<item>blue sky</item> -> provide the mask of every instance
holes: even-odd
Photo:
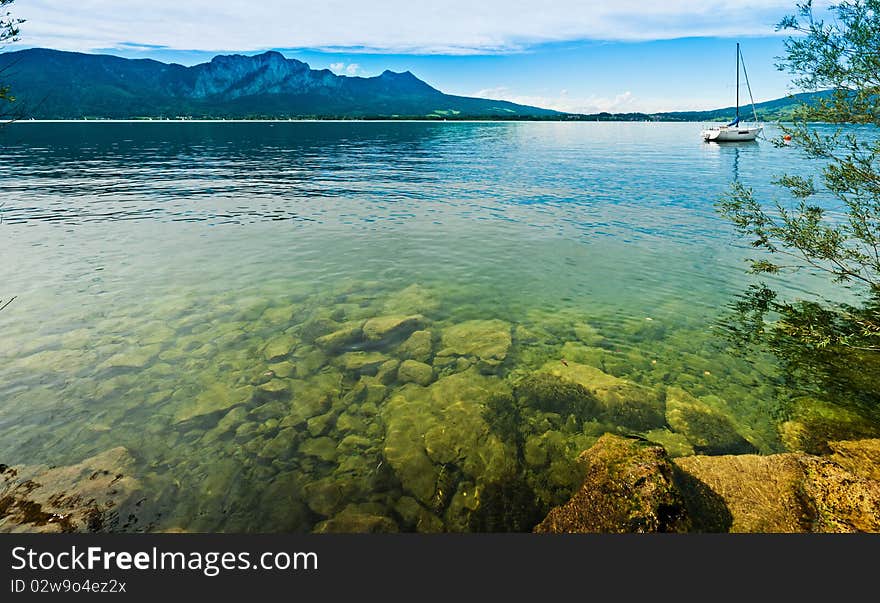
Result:
[[[352,0],[325,0],[319,3],[299,0],[264,0],[250,4],[225,0],[154,0],[149,3],[108,0],[83,0],[73,3],[51,0],[20,0],[13,5],[15,15],[26,19],[17,48],[46,47],[195,64],[222,52],[251,54],[271,49],[344,75],[372,76],[386,69],[412,72],[444,92],[504,99],[569,111],[660,111],[731,106],[735,93],[734,42],[741,41],[756,101],[780,97],[789,92],[788,77],[773,66],[783,51],[783,37],[774,31],[774,24],[794,9],[793,2],[776,0],[670,0],[652,3],[641,0],[590,1],[557,0],[541,3],[522,0],[447,0],[443,3],[414,0],[384,0],[368,3]]]

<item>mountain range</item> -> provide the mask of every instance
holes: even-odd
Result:
[[[218,55],[209,62],[189,67],[152,60],[38,49],[0,53],[0,79],[11,87],[15,98],[15,115],[24,119],[72,119],[95,118],[122,119],[155,118],[356,118],[519,119],[613,121],[718,121],[732,118],[734,107],[709,111],[657,113],[597,114],[586,115],[566,113],[504,101],[444,94],[410,73],[386,71],[375,77],[339,76],[327,69],[314,70],[308,64],[273,51],[253,56]],[[796,104],[814,97],[808,93],[757,104],[758,119],[770,121],[787,118]]]
[[[134,59],[42,49],[30,49],[0,54],[0,75],[14,92],[17,113],[24,118],[51,119],[168,117],[220,118],[387,117],[550,117],[560,115],[555,111],[521,105],[505,101],[446,95],[408,72],[398,73],[386,71],[374,78],[339,76],[328,70],[313,70],[305,63],[272,51],[254,56],[220,55],[208,62],[189,67],[146,59]]]

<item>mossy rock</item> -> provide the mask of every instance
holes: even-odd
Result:
[[[337,457],[337,442],[328,437],[316,437],[306,439],[300,444],[299,449],[300,454],[315,457],[325,462],[333,462]]]
[[[133,347],[121,352],[117,353],[98,365],[98,370],[113,369],[142,369],[148,365],[153,359],[157,357],[162,347],[160,344],[148,345]],[[42,355],[43,359],[52,352],[45,352]],[[63,356],[66,352],[60,351],[57,353]],[[67,364],[53,362],[50,364]]]
[[[524,406],[547,412],[557,413],[563,416],[573,415],[581,421],[590,419],[597,415],[599,403],[595,396],[582,385],[547,373],[535,373],[530,375],[517,384],[515,388],[515,394],[518,402]]]
[[[404,315],[413,314],[431,314],[439,308],[439,301],[431,290],[419,284],[412,284],[400,291],[389,295],[383,306],[383,312],[390,314]]]
[[[0,466],[0,533],[112,532],[120,529],[131,521],[137,521],[140,508],[138,501],[144,493],[142,483],[132,476],[138,462],[125,447],[115,447],[71,465],[50,468],[45,466]]]
[[[248,386],[234,388],[222,383],[214,383],[202,391],[193,399],[176,410],[174,417],[176,422],[183,422],[199,416],[205,415],[220,411],[229,409],[233,407],[250,401],[254,394],[254,387]]]
[[[264,399],[271,400],[281,400],[288,399],[290,394],[290,389],[289,382],[285,379],[273,378],[268,381],[258,386],[257,391],[258,396]]]
[[[293,426],[305,422],[311,418],[328,412],[342,390],[341,382],[343,378],[338,371],[328,370],[306,379],[297,379],[290,382],[293,395],[288,415],[283,421]]]
[[[510,323],[495,319],[493,320],[472,320],[450,326],[443,331],[441,341],[441,348],[437,355],[441,357],[457,357],[461,356],[474,358],[482,372],[490,373],[505,361],[512,344],[511,329]]]
[[[414,360],[404,360],[400,365],[397,372],[398,381],[402,383],[415,383],[422,386],[428,386],[434,379],[434,370],[430,365]]]
[[[352,321],[345,323],[338,329],[326,335],[321,336],[315,339],[315,345],[324,350],[330,352],[335,352],[355,344],[361,341],[363,337],[363,333],[362,329],[364,321]]]
[[[296,377],[296,364],[288,361],[284,361],[268,365],[268,369],[274,377],[282,379],[292,378]]]
[[[383,405],[381,415],[386,427],[384,455],[397,474],[405,490],[427,507],[433,508],[435,495],[444,474],[449,475],[444,465],[454,465],[466,476],[479,479],[503,478],[516,472],[515,450],[493,433],[483,418],[487,401],[494,396],[510,396],[509,388],[498,378],[485,376],[473,369],[466,372],[443,377],[427,388],[412,384],[405,385]]]
[[[530,532],[542,519],[547,511],[546,505],[542,504],[527,482],[519,476],[507,480],[485,484],[475,496],[479,504],[468,516],[468,529],[473,532],[488,533]]]
[[[604,342],[604,338],[597,328],[587,323],[582,322],[574,325],[573,330],[576,338],[583,343],[589,346],[597,346]]]
[[[600,421],[641,432],[662,427],[666,424],[664,396],[660,392],[605,373],[596,367],[570,362],[566,364],[556,361],[545,363],[540,372],[581,386],[597,400],[597,416]]]
[[[400,517],[405,528],[421,533],[436,533],[444,531],[443,521],[424,507],[415,499],[409,496],[403,496],[396,502],[394,507],[395,511]]]
[[[852,473],[861,477],[880,481],[880,439],[864,439],[851,441],[835,441],[827,443],[832,452],[829,459],[841,466]]]
[[[433,336],[431,332],[426,330],[420,330],[412,333],[398,348],[398,355],[404,359],[410,359],[421,362],[428,362],[431,358],[433,354]]]
[[[298,342],[297,338],[292,335],[286,334],[282,334],[268,341],[263,348],[263,356],[269,362],[279,362],[287,358],[291,352],[296,346]]]
[[[397,525],[392,519],[384,516],[365,513],[347,507],[343,511],[331,518],[316,524],[314,533],[392,533],[400,531]]]
[[[680,388],[672,387],[667,389],[666,406],[666,419],[673,431],[683,434],[693,445],[696,452],[710,454],[746,454],[758,452],[754,446],[739,434],[735,425],[728,415],[696,398]]]
[[[268,440],[259,452],[258,457],[269,460],[285,460],[292,457],[292,453],[296,445],[300,438],[300,434],[295,429],[287,428],[278,432],[276,436]]]
[[[809,397],[802,397],[792,401],[789,411],[789,419],[779,425],[780,437],[786,449],[792,451],[802,451],[814,454],[827,454],[831,452],[828,442],[838,440],[850,440],[880,437],[880,424],[865,417],[848,408],[829,402]]]
[[[328,476],[306,484],[303,488],[304,498],[308,506],[314,513],[326,517],[333,516],[345,507],[355,490],[355,486],[349,481],[339,479],[333,476]]]
[[[662,447],[648,444],[644,441],[607,434],[601,437],[596,444],[578,458],[587,470],[583,484],[568,503],[551,510],[534,531],[545,533],[579,533],[686,532],[691,526],[684,502],[673,479],[674,468]]]
[[[694,455],[695,451],[693,446],[686,436],[682,434],[673,432],[667,429],[655,429],[643,434],[648,441],[661,445],[666,450],[670,457],[678,457]]]
[[[784,453],[769,456],[743,455],[683,457],[674,461],[682,472],[680,483],[694,515],[700,515],[707,493],[721,500],[730,517],[728,529],[734,532],[880,532],[880,482],[857,475],[829,459],[800,453]],[[714,516],[718,516],[718,505],[710,505]]]
[[[338,360],[340,366],[344,371],[359,374],[366,374],[375,375],[378,371],[380,366],[389,360],[388,356],[378,351],[355,351],[342,354]]]
[[[425,319],[421,314],[407,315],[394,315],[374,317],[366,321],[363,326],[363,333],[366,339],[371,342],[377,342],[389,340],[398,340],[407,336],[424,325]]]
[[[260,493],[260,499],[267,503],[263,506],[266,519],[273,532],[278,533],[303,532],[307,531],[311,525],[309,521],[310,512],[307,506],[301,499],[302,489],[302,477],[299,473],[291,472],[285,472],[274,476],[269,484]]]

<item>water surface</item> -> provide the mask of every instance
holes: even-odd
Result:
[[[766,199],[781,193],[768,183],[773,175],[816,172],[795,148],[777,149],[768,144],[705,145],[695,124],[505,123],[20,123],[0,132],[0,298],[19,296],[0,316],[0,461],[7,464],[66,465],[120,445],[130,450],[146,495],[133,529],[215,531],[311,530],[330,517],[380,517],[402,530],[510,529],[502,510],[521,489],[547,506],[571,490],[570,459],[606,430],[641,434],[665,444],[673,455],[694,453],[694,441],[663,420],[618,422],[607,413],[526,407],[512,431],[497,410],[523,403],[516,387],[529,375],[584,364],[664,398],[669,387],[681,389],[728,417],[749,449],[767,454],[780,449],[774,416],[778,404],[773,365],[736,358],[713,327],[721,311],[747,284],[743,260],[749,254],[712,206],[732,181],[740,180]],[[397,319],[395,330],[371,337],[364,323],[379,316]],[[785,285],[797,295],[819,286],[806,275]],[[430,372],[417,378],[399,365],[415,356]],[[332,345],[327,335],[355,331]]]

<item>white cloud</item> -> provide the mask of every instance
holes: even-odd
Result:
[[[222,50],[254,51],[271,48],[318,48],[368,52],[379,51],[460,54],[518,51],[543,42],[582,40],[633,40],[666,39],[690,36],[727,36],[769,34],[779,17],[792,11],[792,0],[670,0],[648,3],[643,0],[556,0],[551,4],[525,0],[447,0],[443,3],[421,0],[384,0],[375,3],[358,0],[264,0],[255,4],[222,0],[155,0],[149,2],[110,0],[31,0],[12,5],[16,15],[28,20],[22,31],[22,45],[74,50],[113,48],[125,43],[159,45],[174,49],[215,51]]]
[[[355,63],[346,64],[345,62],[336,62],[329,65],[330,70],[339,75],[343,75],[354,76],[361,70],[361,66],[359,64]]]

